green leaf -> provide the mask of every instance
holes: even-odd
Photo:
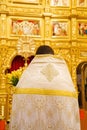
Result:
[[[12,76],[11,82],[13,86],[16,86],[19,80],[19,78],[14,76]]]

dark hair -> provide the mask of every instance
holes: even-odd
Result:
[[[53,54],[54,56],[54,51],[53,50],[50,46],[46,45],[42,45],[39,47],[38,48],[36,52],[36,55],[45,54]]]

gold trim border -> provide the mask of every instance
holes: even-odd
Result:
[[[47,89],[33,88],[14,88],[14,94],[35,94],[44,95],[48,95],[61,96],[67,96],[77,98],[78,97],[78,93],[77,92],[73,92],[62,90],[57,90]]]

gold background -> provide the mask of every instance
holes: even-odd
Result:
[[[46,44],[51,46],[54,49],[56,56],[57,54],[63,57],[66,61],[69,67],[70,72],[74,83],[77,90],[77,79],[76,70],[79,64],[83,62],[87,62],[87,37],[82,36],[78,35],[78,22],[83,21],[83,22],[87,22],[87,5],[85,5],[85,7],[76,5],[78,4],[80,0],[69,0],[69,6],[51,6],[50,4],[50,0],[35,0],[35,3],[32,3],[31,0],[27,2],[27,0],[21,0],[21,2],[16,0],[1,0],[0,5],[0,119],[4,118],[7,120],[11,119],[10,118],[10,114],[12,98],[12,93],[9,85],[5,77],[5,70],[11,66],[11,63],[14,58],[17,54],[17,48],[16,50],[17,43],[19,36],[13,35],[12,36],[10,32],[11,26],[11,20],[14,19],[31,19],[40,20],[41,22],[40,31],[41,29],[41,34],[38,38],[38,36],[33,36],[33,38],[35,42],[35,50],[39,45]],[[68,30],[68,34],[70,34],[66,37],[62,36],[52,36],[52,24],[51,26],[52,21],[66,21],[69,23]]]

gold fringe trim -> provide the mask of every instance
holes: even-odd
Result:
[[[17,94],[35,94],[44,95],[48,95],[61,96],[67,96],[77,98],[78,97],[78,93],[77,92],[73,92],[61,90],[54,90],[46,89],[32,88],[14,88],[14,93]]]

